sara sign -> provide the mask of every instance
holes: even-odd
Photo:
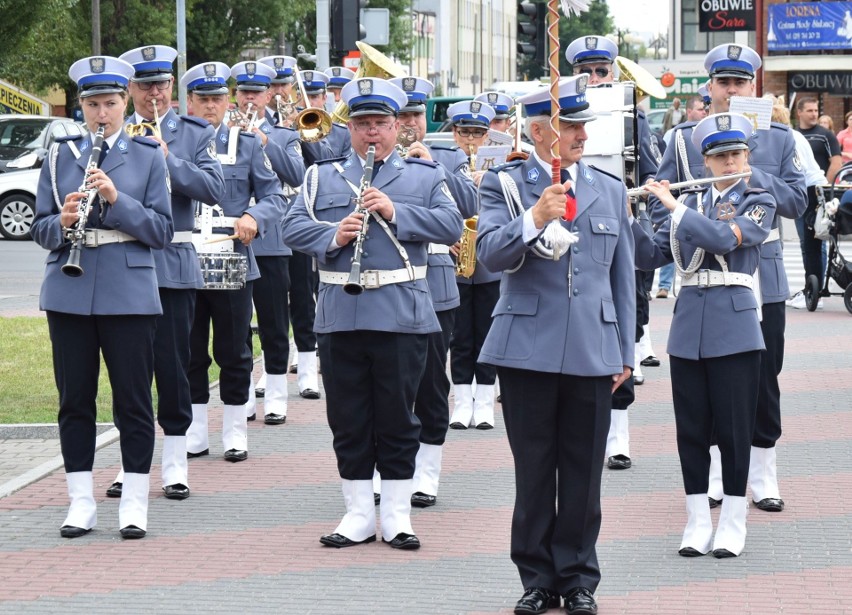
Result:
[[[767,41],[769,51],[852,49],[852,2],[809,2],[807,3],[773,4],[769,6],[769,24],[767,30]]]
[[[755,0],[699,0],[699,31],[704,32],[737,31],[746,31],[755,30],[756,20]]]

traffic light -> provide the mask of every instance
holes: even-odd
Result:
[[[356,41],[363,39],[366,35],[366,30],[360,22],[360,11],[368,4],[368,0],[332,0],[332,25],[331,29],[332,41],[332,48],[338,52],[345,52],[357,49]]]
[[[517,44],[518,62],[519,70],[528,74],[531,79],[538,76],[542,73],[533,68],[537,66],[543,69],[547,59],[547,38],[546,34],[547,20],[547,6],[543,3],[532,2],[528,0],[523,0],[518,2],[517,10],[518,20]]]

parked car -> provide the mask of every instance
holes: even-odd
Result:
[[[654,109],[646,112],[646,117],[651,131],[655,132],[661,136],[663,135],[663,123],[666,111],[666,109]]]
[[[30,230],[35,214],[35,202],[40,171],[39,169],[29,169],[20,171],[0,174],[0,233],[5,239],[14,240],[25,240],[30,238]]]
[[[472,100],[474,96],[458,96],[454,97],[435,97],[427,99],[426,104],[427,133],[439,132],[440,126],[447,120],[447,110],[451,104],[461,101]]]
[[[13,114],[2,114],[0,118],[0,173],[40,167],[51,144],[59,137],[85,135],[85,128],[68,118]]]

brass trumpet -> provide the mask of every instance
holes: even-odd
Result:
[[[302,141],[310,143],[319,141],[326,137],[331,131],[332,127],[332,118],[324,109],[313,107],[307,107],[300,112],[294,120],[293,126],[298,132]],[[295,71],[297,83],[303,100],[306,106],[308,103],[308,99],[304,85],[299,70]]]
[[[285,127],[288,119],[294,112],[295,106],[290,100],[285,102],[280,94],[275,95],[276,110],[279,119],[277,125],[280,127]]]
[[[134,124],[127,124],[125,127],[125,131],[130,137],[141,136],[148,136],[148,130],[150,130],[156,138],[161,139],[160,121],[158,111],[158,105],[156,99],[153,102],[154,117],[153,121],[145,121]]]
[[[230,123],[233,125],[237,125],[244,131],[251,131],[256,119],[258,113],[253,102],[248,102],[246,109],[246,113],[242,113],[238,107],[230,111]]]

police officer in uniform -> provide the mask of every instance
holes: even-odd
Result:
[[[644,376],[641,372],[641,361],[645,358],[639,348],[641,339],[649,334],[649,306],[646,288],[652,283],[653,275],[637,270],[636,275],[636,328],[634,353],[635,371],[630,378],[614,392],[612,402],[612,416],[605,454],[608,468],[614,470],[629,469],[632,465],[629,446],[629,408],[635,400],[635,385],[644,383]],[[590,87],[615,82],[615,62],[618,52],[618,46],[609,39],[599,36],[585,36],[575,39],[566,50],[566,58],[571,65],[575,75],[584,74],[588,75]],[[636,178],[641,185],[654,178],[662,155],[650,130],[644,111],[638,107],[634,109],[638,131],[639,157],[636,170]]]
[[[252,283],[260,276],[250,243],[258,236],[263,237],[280,222],[285,210],[281,185],[262,147],[261,139],[254,133],[241,131],[238,127],[229,128],[223,121],[228,107],[227,78],[232,76],[238,84],[269,83],[271,70],[254,62],[240,63],[231,69],[218,61],[193,66],[182,78],[182,85],[187,88],[193,111],[211,123],[216,130],[216,151],[222,166],[226,184],[225,196],[218,203],[223,215],[214,217],[222,227],[216,230],[225,235],[235,235],[236,239],[228,239],[234,252],[246,256],[248,269],[245,286],[240,289],[206,289],[198,292],[195,317],[191,334],[191,359],[189,376],[192,398],[193,421],[188,433],[187,451],[190,458],[209,454],[207,417],[209,396],[208,368],[211,363],[208,350],[211,320],[213,328],[213,355],[220,368],[220,393],[223,404],[223,429],[224,459],[237,462],[247,459],[247,438],[245,406],[251,381],[252,355],[247,343],[252,312]]]
[[[692,130],[691,141],[702,154],[713,177],[721,178],[705,193],[691,194],[681,203],[671,195],[666,184],[654,183],[648,187],[671,214],[652,238],[635,222],[633,226],[637,265],[648,271],[674,260],[683,276],[683,286],[676,304],[667,347],[671,358],[671,377],[679,453],[687,500],[688,519],[679,554],[689,557],[704,555],[711,550],[712,522],[708,495],[710,456],[708,452],[714,425],[722,458],[724,498],[712,549],[716,558],[738,557],[745,545],[747,504],[745,494],[749,472],[748,453],[751,443],[757,402],[761,352],[765,347],[759,321],[759,302],[755,292],[753,276],[761,259],[761,247],[773,224],[776,203],[770,192],[750,187],[744,179],[723,179],[745,170],[753,125],[744,115],[723,112],[701,120]]]
[[[257,387],[264,396],[264,424],[277,425],[286,422],[287,406],[287,372],[289,364],[289,258],[293,252],[281,240],[283,217],[264,236],[253,242],[252,247],[261,277],[254,282],[252,291],[258,326],[258,331],[263,351],[263,371]],[[304,166],[298,134],[292,129],[270,124],[265,114],[258,114],[248,131],[257,135],[274,171],[289,194],[293,194],[293,187],[300,185],[304,176]],[[260,109],[267,109],[266,104],[270,97],[272,81],[286,79],[285,75],[262,60],[256,64],[257,72],[270,78],[269,84],[256,80],[246,80],[236,85],[237,107],[244,116],[250,116]],[[250,385],[246,407],[247,420],[254,420],[256,410],[255,387]],[[244,71],[247,63],[242,61],[231,70]],[[252,349],[252,335],[248,336],[248,344]]]
[[[559,84],[560,144],[563,184],[551,184],[549,87],[518,98],[526,107],[527,129],[536,149],[526,161],[512,162],[487,172],[480,187],[478,258],[489,270],[504,272],[493,322],[479,358],[481,362],[496,366],[501,384],[503,414],[515,465],[516,493],[510,551],[526,591],[515,607],[515,613],[542,613],[558,606],[563,595],[567,613],[595,614],[597,609],[593,594],[601,578],[595,548],[601,521],[600,490],[603,457],[610,420],[610,403],[613,390],[629,377],[632,366],[635,307],[634,245],[626,210],[626,190],[621,180],[587,166],[581,160],[586,135],[584,123],[595,119],[585,99],[586,75],[563,78]],[[563,235],[570,230],[577,241],[555,262],[550,245],[541,246],[547,223],[558,224]],[[564,222],[569,196],[577,201],[574,219]]]
[[[761,326],[766,347],[761,356],[760,385],[754,434],[752,444],[749,482],[755,504],[759,509],[774,512],[784,510],[777,481],[775,444],[781,435],[780,393],[778,378],[783,365],[785,317],[785,302],[789,294],[778,225],[778,216],[795,219],[802,214],[808,204],[803,166],[796,153],[795,141],[788,126],[772,122],[770,129],[757,131],[749,138],[750,154],[748,163],[753,174],[749,186],[766,190],[775,198],[777,210],[772,230],[761,247],[759,283],[763,303]],[[747,46],[724,44],[711,50],[705,57],[705,68],[710,76],[708,91],[712,99],[711,113],[727,113],[731,96],[754,96],[754,74],[761,65],[760,56]],[[706,171],[701,153],[693,144],[691,137],[695,124],[690,122],[677,126],[661,163],[656,179],[677,182],[705,176]],[[713,445],[709,494],[712,506],[718,506],[723,490],[719,448]],[[649,204],[655,225],[661,223],[669,215],[666,209],[655,205],[655,198],[650,198]]]
[[[329,78],[327,89],[333,94],[335,103],[340,102],[342,88],[353,79],[355,78],[355,73],[351,70],[344,67],[335,66],[327,68],[324,72]]]
[[[52,146],[40,175],[32,233],[34,241],[49,251],[39,304],[46,312],[52,347],[56,382],[59,393],[59,432],[70,502],[69,512],[59,531],[63,537],[74,538],[88,533],[97,523],[92,472],[95,453],[97,385],[101,353],[106,364],[112,385],[114,422],[121,431],[121,452],[126,472],[119,510],[119,526],[122,539],[141,538],[146,534],[150,468],[155,444],[151,386],[154,369],[154,340],[157,317],[162,313],[153,253],[169,245],[173,232],[166,162],[156,142],[142,137],[130,138],[122,130],[127,101],[127,85],[135,70],[130,64],[114,57],[96,56],[76,61],[68,74],[78,84],[80,101],[89,135],[73,137]],[[84,198],[88,204],[85,232],[79,237],[68,237],[78,227]],[[104,129],[99,155],[96,134],[102,125]]]
[[[318,260],[320,287],[316,324],[329,419],[347,511],[337,529],[319,539],[325,546],[342,548],[376,540],[376,524],[372,483],[374,468],[381,474],[381,539],[397,549],[417,549],[421,545],[410,524],[411,495],[420,424],[412,409],[426,360],[428,334],[440,331],[426,280],[428,242],[448,244],[460,237],[462,220],[445,181],[443,169],[436,163],[415,158],[401,159],[394,149],[398,130],[397,114],[407,103],[406,93],[383,79],[364,78],[348,83],[341,95],[349,106],[353,151],[349,157],[319,163],[308,170],[302,189],[285,220],[285,241],[296,250],[301,250]],[[364,289],[360,294],[348,294],[343,285],[349,280],[364,216],[352,207],[357,197],[370,217],[360,259],[361,273],[357,280]],[[375,164],[370,181],[363,167],[370,145],[375,146]]]
[[[275,55],[261,58],[257,61],[275,70],[276,76],[271,79],[269,90],[269,100],[265,109],[265,116],[268,123],[273,126],[290,127],[292,117],[279,117],[279,104],[282,109],[292,101],[291,93],[295,79],[296,59],[290,56]]]
[[[453,334],[450,342],[451,372],[455,392],[454,410],[450,420],[450,428],[463,430],[471,426],[481,429],[492,429],[494,424],[494,410],[496,369],[491,365],[479,363],[477,359],[491,323],[491,315],[498,298],[501,273],[491,271],[478,261],[472,277],[456,276],[461,302],[456,312]],[[453,125],[454,138],[461,149],[473,159],[479,146],[485,141],[488,129],[495,114],[489,104],[478,101],[463,101],[455,103],[448,108],[447,114]],[[484,173],[473,168],[473,181],[478,185]],[[458,257],[458,247],[453,247],[453,253]],[[473,386],[474,378],[476,382],[475,392]]]
[[[490,91],[492,92],[484,92],[473,99],[476,101],[483,102],[489,105],[495,112],[494,117],[491,121],[489,128],[499,132],[508,132],[510,115],[510,110],[514,104],[514,100],[509,96],[503,93]]]
[[[427,280],[441,331],[429,334],[425,370],[415,398],[414,411],[421,423],[420,444],[417,455],[411,504],[418,507],[427,507],[436,505],[442,458],[442,450],[449,423],[449,400],[450,384],[446,371],[447,354],[454,323],[455,311],[459,304],[459,293],[455,278],[455,266],[446,244],[429,244]],[[435,87],[427,80],[415,77],[401,77],[389,80],[404,91],[408,98],[408,104],[399,112],[400,132],[409,144],[406,156],[422,160],[439,162],[444,171],[449,189],[463,218],[474,216],[477,210],[476,190],[469,172],[468,159],[457,147],[427,146],[421,142],[426,133],[425,103]]]
[[[125,52],[120,58],[133,65],[136,71],[130,82],[129,91],[136,113],[128,119],[128,124],[145,126],[148,137],[158,142],[167,162],[172,189],[171,198],[175,235],[171,243],[162,250],[153,252],[163,313],[157,320],[155,339],[155,379],[158,397],[157,420],[164,432],[162,470],[163,490],[166,498],[181,500],[190,496],[186,450],[186,432],[192,420],[192,414],[188,375],[190,356],[189,338],[194,311],[196,289],[203,287],[202,275],[191,237],[195,222],[195,200],[218,202],[224,191],[224,181],[214,149],[214,130],[205,120],[191,116],[178,116],[171,107],[173,81],[172,64],[178,53],[168,46],[152,45]],[[106,492],[109,497],[121,497],[123,479],[123,469]],[[155,123],[154,105],[159,121]]]
[[[307,399],[319,399],[320,395],[318,382],[316,349],[317,345],[314,329],[314,321],[316,309],[317,278],[312,259],[294,250],[290,263],[291,290],[290,295],[291,320],[297,353],[298,371],[298,385],[300,396]],[[327,136],[319,141],[302,143],[302,150],[306,169],[319,160],[348,156],[351,149],[349,130],[344,126],[333,124],[331,131]],[[319,71],[307,70],[299,73],[303,83],[309,106],[324,109],[328,76]]]

